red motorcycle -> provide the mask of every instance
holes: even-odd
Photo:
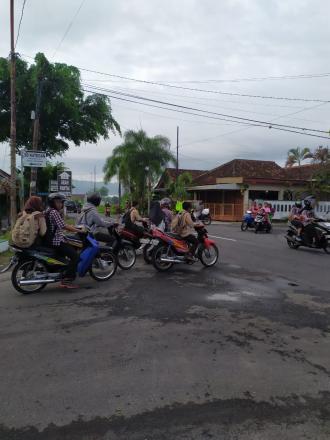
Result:
[[[191,256],[189,244],[179,235],[172,233],[165,233],[156,229],[153,232],[154,239],[158,239],[159,243],[155,248],[152,254],[152,262],[155,268],[160,271],[168,271],[175,263],[181,263],[192,264],[200,260],[204,266],[209,267],[215,265],[218,260],[219,255],[219,251],[214,241],[209,239],[204,225],[196,225],[195,229],[197,233],[198,245],[194,256]]]
[[[130,229],[125,227],[121,229],[119,233],[122,238],[131,242],[135,249],[139,249],[143,245],[143,256],[146,263],[151,263],[151,252],[154,248],[153,231],[149,228],[147,223],[143,222],[144,231],[140,234]]]

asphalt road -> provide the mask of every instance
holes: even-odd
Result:
[[[21,296],[12,289],[8,273],[0,277],[0,397],[0,440],[189,440],[199,439],[254,440],[325,440],[330,438],[330,356],[329,351],[330,297],[330,256],[318,251],[289,249],[283,239],[284,228],[278,227],[272,235],[239,232],[238,225],[215,225],[208,228],[221,248],[221,260],[215,268],[205,269],[199,264],[176,267],[167,274],[159,274],[140,259],[135,267],[129,272],[119,271],[108,283],[98,284],[88,278],[79,281],[82,288],[75,292],[60,291],[54,285],[35,295]]]

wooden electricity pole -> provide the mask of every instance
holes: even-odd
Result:
[[[178,179],[179,173],[179,151],[178,153],[179,149],[179,126],[177,126],[177,138],[176,155],[176,180]]]
[[[38,80],[37,87],[36,106],[34,116],[34,127],[33,132],[32,151],[38,151],[39,133],[39,126],[40,108],[42,88],[43,82],[39,77]],[[37,194],[37,170],[36,166],[31,168],[30,191],[30,196]]]
[[[10,137],[10,207],[10,215],[11,227],[13,227],[16,220],[17,212],[16,167],[16,59],[14,41],[14,0],[10,0],[10,33],[11,41],[10,64],[10,98],[11,114]]]

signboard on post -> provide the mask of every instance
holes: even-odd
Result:
[[[22,158],[23,166],[26,167],[30,167],[37,168],[41,167],[41,168],[46,166],[46,152],[40,151],[36,151],[26,150],[22,152]]]
[[[49,183],[49,191],[50,193],[54,192],[58,192],[58,181],[56,180],[50,180]]]
[[[72,191],[72,172],[70,171],[61,171],[63,172],[58,172],[58,177],[57,184],[58,182],[58,187],[57,191],[66,195],[71,195]]]

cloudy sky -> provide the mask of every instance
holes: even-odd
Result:
[[[322,130],[330,130],[330,105],[312,100],[330,100],[330,61],[329,52],[330,30],[328,21],[330,14],[330,1],[322,0],[177,0],[27,0],[17,51],[27,57],[43,51],[49,59],[105,73],[178,86],[176,88],[126,80],[82,71],[82,79],[87,84],[199,109],[243,118]],[[123,129],[144,129],[150,135],[162,134],[170,138],[174,151],[176,144],[176,126],[180,127],[180,167],[208,169],[233,158],[268,159],[283,163],[288,149],[297,146],[314,148],[321,144],[329,145],[328,140],[261,127],[255,127],[183,113],[112,99],[113,114]],[[106,141],[100,140],[97,146],[85,145],[78,148],[73,147],[63,158],[76,177],[89,180],[95,165],[98,179],[102,180],[102,167],[105,159],[122,140],[118,135]],[[1,0],[0,5],[0,56],[7,56],[9,52],[9,0]],[[8,147],[0,144],[0,167],[6,168],[8,164]],[[304,101],[243,97],[230,94],[237,94],[307,99]],[[326,73],[329,75],[303,78],[287,78],[283,77]],[[23,0],[16,0],[16,19],[18,23]],[[186,88],[208,90],[203,92]],[[72,25],[66,34],[71,21]]]

